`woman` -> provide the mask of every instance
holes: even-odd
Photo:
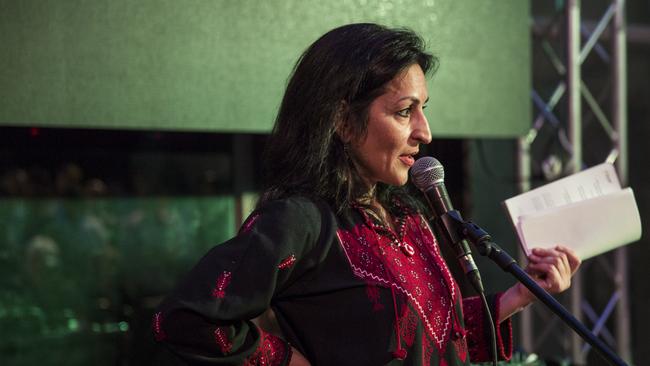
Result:
[[[266,151],[267,186],[257,208],[235,238],[212,249],[160,307],[154,318],[154,335],[191,364],[328,365],[461,365],[490,360],[488,327],[478,298],[462,299],[458,288],[440,254],[440,250],[417,201],[402,188],[420,144],[428,144],[432,138],[423,110],[428,99],[425,74],[434,71],[438,61],[424,51],[422,39],[410,31],[371,24],[353,24],[331,30],[308,48],[297,64],[289,83]],[[560,247],[533,252],[527,270],[537,275],[538,282],[550,292],[565,290],[580,262],[570,250]],[[511,351],[510,316],[533,300],[527,289],[517,285],[490,298],[492,317],[499,322],[497,333],[500,359],[509,359]],[[250,321],[271,308],[281,332],[275,335]]]

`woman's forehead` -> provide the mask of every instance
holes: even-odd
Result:
[[[422,70],[419,65],[415,64],[404,70],[389,82],[386,86],[384,94],[381,96],[396,102],[406,99],[421,102],[428,100],[428,93],[427,89],[426,78]]]

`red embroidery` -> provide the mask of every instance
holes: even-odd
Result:
[[[164,340],[166,335],[165,334],[161,327],[162,319],[162,312],[158,312],[154,314],[153,321],[153,325],[154,337],[156,341],[160,341]]]
[[[467,358],[468,352],[467,345],[464,332],[459,332],[459,334],[455,335],[452,337],[454,346],[455,347],[456,353],[460,360],[464,363]]]
[[[291,254],[290,256],[281,261],[281,262],[278,266],[279,269],[282,270],[286,269],[294,265],[296,261],[296,258],[294,254]]]
[[[469,358],[474,362],[486,362],[491,360],[491,352],[489,343],[485,342],[487,331],[485,328],[486,321],[484,317],[484,313],[482,301],[479,297],[476,296],[463,299],[462,313],[465,314],[466,334],[466,342],[469,347]],[[509,360],[512,354],[512,339],[511,318],[499,324],[496,328],[497,346],[497,351],[500,359]],[[495,306],[494,313],[498,314],[499,312],[501,293],[495,298]]]
[[[251,215],[244,223],[240,229],[238,234],[242,234],[248,232],[259,217],[261,215],[258,213],[254,213],[256,214]]]
[[[384,309],[384,305],[380,303],[380,294],[379,289],[377,286],[371,285],[367,285],[366,288],[366,294],[369,300],[372,302],[373,306],[373,311],[380,311]]]
[[[290,356],[290,350],[282,340],[276,336],[262,332],[261,334],[260,344],[254,354],[247,358],[243,366],[278,366],[282,364],[288,356],[288,351]]]
[[[415,337],[416,330],[418,325],[418,320],[417,315],[408,308],[408,306],[404,306],[404,311],[402,316],[400,317],[399,322],[400,333],[401,339],[405,342],[407,346],[412,347]]]
[[[436,247],[438,245],[431,231],[419,215],[406,216],[403,235],[399,240],[416,248],[416,255],[407,258],[395,243],[387,236],[381,235],[369,225],[360,224],[349,230],[339,229],[337,235],[355,275],[371,284],[394,288],[405,297],[422,321],[426,332],[438,348],[439,353],[443,352],[450,339],[454,315],[453,305],[459,297],[457,286],[448,268]],[[430,352],[423,352],[424,356]]]
[[[232,343],[228,338],[223,328],[219,327],[215,330],[214,334],[215,340],[224,355],[230,353],[232,349]]]
[[[232,274],[232,273],[228,271],[224,271],[219,277],[217,280],[216,286],[212,293],[212,296],[218,298],[224,298],[225,296],[225,289],[229,284],[231,280]]]

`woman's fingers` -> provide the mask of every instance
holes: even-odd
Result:
[[[568,262],[569,267],[570,267],[572,276],[575,272],[576,272],[579,267],[581,263],[580,259],[574,251],[566,246],[558,245],[555,249],[564,253]]]
[[[569,264],[565,254],[564,253],[554,249],[543,249],[543,251],[536,248],[530,258],[532,262],[537,263],[546,263],[555,265],[561,270],[569,270]]]
[[[559,245],[555,247],[547,249],[541,248],[534,248],[532,254],[529,258],[532,262],[545,261],[548,263],[552,263],[558,261],[558,265],[572,275],[576,272],[580,265],[581,261],[573,250],[564,246]],[[560,260],[563,263],[559,263]]]
[[[580,264],[580,260],[572,249],[562,246],[557,246],[553,248],[534,248],[529,258],[529,264],[526,269],[537,276],[537,280],[548,292],[560,292],[568,288],[571,282],[571,277],[577,270]]]
[[[533,272],[538,273],[536,280],[544,289],[550,292],[558,292],[563,290],[567,288],[569,283],[567,276],[563,276],[555,265],[547,263],[530,264],[529,267]]]

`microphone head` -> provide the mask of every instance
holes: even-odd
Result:
[[[444,183],[444,169],[441,163],[436,159],[432,157],[422,157],[416,161],[410,170],[411,177],[415,186],[423,192],[435,185]]]

